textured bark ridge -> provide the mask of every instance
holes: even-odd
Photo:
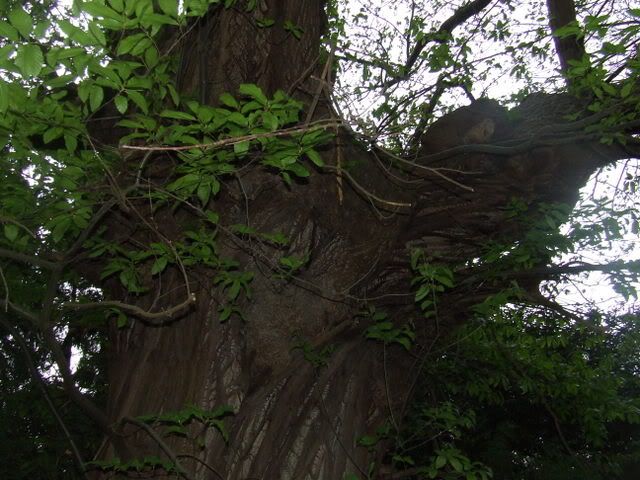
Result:
[[[326,21],[323,1],[297,2],[293,0],[260,0],[255,10],[249,14],[239,9],[225,9],[219,6],[198,22],[187,39],[183,43],[182,61],[179,79],[181,90],[197,94],[204,103],[215,103],[222,92],[236,92],[241,83],[256,83],[270,94],[279,89],[286,90],[297,82],[304,80],[306,70],[314,67],[320,53],[320,38],[325,29]],[[302,28],[303,33],[298,40],[285,26],[286,21]],[[268,28],[259,27],[259,21],[272,20],[276,23]]]
[[[546,108],[559,100],[542,96],[532,97],[512,113],[485,99],[458,110],[438,121],[422,136],[422,146],[407,173],[414,183],[406,184],[388,175],[389,157],[366,150],[346,131],[341,134],[342,153],[354,166],[350,173],[360,187],[344,182],[344,202],[339,202],[335,172],[316,172],[308,181],[287,187],[277,176],[258,168],[245,170],[217,201],[216,210],[222,213],[221,224],[248,223],[258,231],[280,231],[293,240],[287,254],[309,254],[309,263],[294,281],[275,277],[270,268],[283,252],[229,237],[221,240],[221,255],[239,260],[242,270],[255,271],[251,298],[241,305],[246,322],[234,317],[225,323],[218,322],[217,309],[222,299],[207,270],[194,273],[197,308],[171,324],[156,328],[137,322],[129,330],[112,331],[109,364],[109,418],[116,423],[122,418],[178,410],[189,404],[209,410],[224,404],[232,406],[236,414],[228,419],[230,438],[227,445],[213,428],[206,432],[204,445],[181,439],[166,439],[186,470],[198,479],[342,479],[348,472],[361,473],[382,454],[355,445],[360,436],[371,433],[389,417],[398,420],[412,380],[413,359],[398,347],[386,347],[363,337],[368,322],[356,316],[365,303],[387,309],[394,321],[401,321],[414,311],[409,285],[408,250],[420,245],[437,261],[453,265],[478,256],[483,244],[493,239],[517,236],[519,227],[505,217],[504,207],[514,195],[533,205],[541,201],[571,201],[592,170],[616,156],[591,143],[573,141],[571,128],[564,137],[548,125],[562,122],[562,115]],[[184,90],[204,93],[206,101],[215,102],[218,94],[245,82],[256,82],[270,91],[290,88],[317,59],[324,22],[321,1],[269,0],[256,14],[230,10],[215,10],[193,33],[207,39],[201,50],[185,52],[181,79]],[[473,284],[452,290],[444,300],[440,328],[446,330],[468,318],[467,308],[491,291]],[[101,457],[164,455],[150,437],[129,426],[124,432],[127,449],[117,452],[105,447]],[[315,368],[294,346],[303,340],[315,348],[335,347],[323,368]],[[165,286],[167,306],[181,301],[180,278]],[[434,324],[420,323],[418,344],[428,345],[434,337]],[[300,41],[281,28],[283,20],[291,20],[305,30]],[[188,220],[178,217],[163,222],[168,238]],[[400,208],[370,201],[363,192],[412,206]],[[273,29],[259,29],[253,20],[262,15],[278,20]],[[335,164],[337,142],[325,148],[325,163]],[[311,81],[301,82],[300,98],[308,98]]]

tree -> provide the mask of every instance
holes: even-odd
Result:
[[[86,450],[95,448],[91,474],[150,474],[191,478],[488,478],[490,470],[483,464],[508,452],[512,461],[492,468],[526,478],[529,465],[595,478],[611,471],[611,454],[629,454],[612,462],[630,468],[638,449],[637,363],[620,352],[637,352],[637,325],[632,317],[570,312],[539,293],[539,282],[589,268],[612,272],[629,291],[636,262],[607,265],[553,265],[552,258],[573,248],[559,232],[590,173],[617,160],[637,156],[638,100],[636,46],[640,12],[625,7],[623,17],[599,15],[608,3],[579,5],[580,24],[573,3],[549,0],[550,22],[566,88],[561,92],[530,94],[511,109],[482,97],[433,121],[447,93],[460,87],[472,98],[475,62],[468,54],[475,36],[456,33],[474,19],[508,18],[515,6],[483,0],[463,3],[431,31],[419,5],[411,2],[404,63],[354,56],[340,37],[343,27],[334,2],[313,1],[149,1],[73,2],[74,21],[54,16],[56,5],[9,2],[0,26],[3,80],[0,84],[1,130],[5,138],[1,184],[2,212],[3,353],[15,374],[2,380],[15,392],[26,395],[25,375],[32,375],[67,436],[66,463],[85,464]],[[356,63],[371,74],[369,87],[385,93],[372,121],[353,131],[332,101],[336,61]],[[458,438],[475,423],[465,408],[481,410],[485,436],[500,417],[493,452],[482,448],[482,433]],[[515,419],[531,421],[521,446],[513,442],[513,421],[499,416],[507,404]],[[95,424],[98,438],[80,442],[78,412]],[[548,55],[538,42],[512,47],[506,53]],[[587,56],[584,38],[596,32],[604,38],[600,51]],[[416,88],[415,77],[427,67],[437,74],[427,90]],[[499,20],[488,34],[503,40],[509,26]],[[61,388],[76,408],[59,412]],[[575,228],[574,235],[588,240],[604,232]],[[75,350],[83,357],[77,371],[70,360]],[[601,382],[615,370],[615,380],[604,388]],[[546,435],[542,447],[533,447],[541,431]],[[559,460],[539,452],[554,447]],[[449,345],[466,347],[454,354]]]

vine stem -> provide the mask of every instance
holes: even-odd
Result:
[[[186,151],[196,149],[213,149],[237,144],[248,141],[266,138],[271,138],[294,135],[300,133],[304,133],[318,129],[326,129],[339,127],[341,125],[334,120],[328,121],[324,120],[320,120],[301,127],[294,127],[271,132],[253,134],[223,139],[218,141],[207,143],[179,146],[149,146],[127,145],[120,146],[122,149],[146,151]]]

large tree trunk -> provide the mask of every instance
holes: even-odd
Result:
[[[388,177],[385,169],[389,159],[365,149],[346,131],[323,152],[327,164],[333,165],[338,154],[357,166],[349,171],[359,186],[340,185],[334,172],[317,172],[306,182],[287,187],[276,175],[259,168],[248,169],[221,194],[214,207],[222,215],[221,224],[247,223],[260,232],[280,231],[293,240],[287,254],[310,254],[310,261],[294,281],[275,277],[271,267],[283,253],[232,235],[220,239],[220,256],[238,260],[242,270],[253,271],[252,296],[240,305],[246,322],[235,316],[221,324],[217,310],[225,298],[207,270],[193,272],[191,280],[197,299],[195,308],[172,324],[156,327],[137,321],[127,329],[113,329],[110,336],[108,417],[117,424],[122,418],[176,411],[189,404],[211,410],[221,405],[231,405],[236,413],[227,420],[231,437],[227,445],[216,431],[206,431],[204,448],[186,440],[167,440],[185,469],[199,479],[341,479],[349,472],[360,474],[383,455],[384,445],[376,452],[355,445],[359,437],[372,432],[387,419],[399,424],[414,373],[415,358],[398,348],[363,338],[368,321],[355,316],[366,303],[386,310],[397,323],[415,315],[409,284],[408,250],[420,246],[437,262],[457,266],[480,255],[483,243],[499,238],[515,238],[520,229],[502,210],[514,195],[533,205],[542,201],[572,201],[589,174],[614,156],[589,143],[550,135],[558,132],[543,127],[561,120],[563,113],[548,112],[546,96],[530,98],[508,122],[505,111],[490,101],[481,101],[441,119],[422,137],[422,148],[413,162],[433,168],[452,168],[465,173],[409,167],[411,178],[424,180],[415,188]],[[240,83],[257,83],[269,92],[299,84],[295,94],[310,105],[319,83],[310,73],[323,70],[317,63],[324,23],[323,1],[270,0],[263,11],[215,10],[192,31],[199,48],[185,49],[180,81],[183,89],[212,104],[224,90],[234,92]],[[478,286],[472,282],[449,292],[442,300],[438,323],[416,318],[419,337],[416,352],[469,317],[468,308],[501,285]],[[115,454],[136,457],[164,455],[155,440],[131,424],[123,430],[126,447],[116,452],[109,446],[99,454],[103,459]],[[322,368],[315,368],[294,346],[304,340],[317,349],[330,345],[336,347]],[[160,306],[179,303],[185,290],[177,273],[163,281]],[[169,239],[189,221],[180,214],[168,215],[158,221]],[[299,41],[281,27],[286,19],[304,28]],[[278,20],[270,29],[257,29],[254,19],[261,15]],[[501,147],[478,152],[472,144],[501,143]],[[313,112],[316,118],[330,111],[322,104]],[[344,188],[344,201],[339,201],[339,189]],[[409,206],[395,206],[380,199]]]

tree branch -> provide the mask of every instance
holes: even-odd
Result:
[[[453,30],[481,11],[489,5],[494,0],[475,0],[459,8],[455,11],[451,17],[444,21],[436,32],[426,35],[422,40],[418,41],[410,53],[404,66],[402,75],[394,76],[382,86],[387,88],[394,85],[399,82],[407,79],[413,74],[412,70],[424,49],[431,42],[443,43],[447,41]]]
[[[585,272],[592,272],[596,271],[609,273],[621,270],[640,270],[640,260],[635,260],[627,262],[621,260],[604,264],[590,264],[584,263],[572,265],[562,265],[532,269],[515,272],[509,276],[516,277],[545,276],[549,275],[572,274],[577,274]]]
[[[12,260],[37,266],[51,270],[57,267],[59,264],[42,258],[38,256],[30,255],[1,248],[0,249],[0,258],[6,258]]]
[[[62,304],[62,310],[81,311],[85,311],[101,309],[115,308],[138,318],[160,325],[172,319],[195,304],[196,300],[196,296],[192,293],[188,298],[181,303],[170,308],[159,312],[149,312],[137,306],[118,301],[109,301],[85,303],[76,303],[66,302]]]
[[[574,0],[547,0],[547,8],[549,15],[549,23],[553,36],[556,50],[561,66],[561,70],[563,74],[567,79],[567,84],[572,83],[568,77],[568,72],[571,66],[570,61],[581,61],[586,53],[584,43],[584,38],[574,34],[560,37],[554,34],[557,30],[570,24],[576,22],[576,13]]]

